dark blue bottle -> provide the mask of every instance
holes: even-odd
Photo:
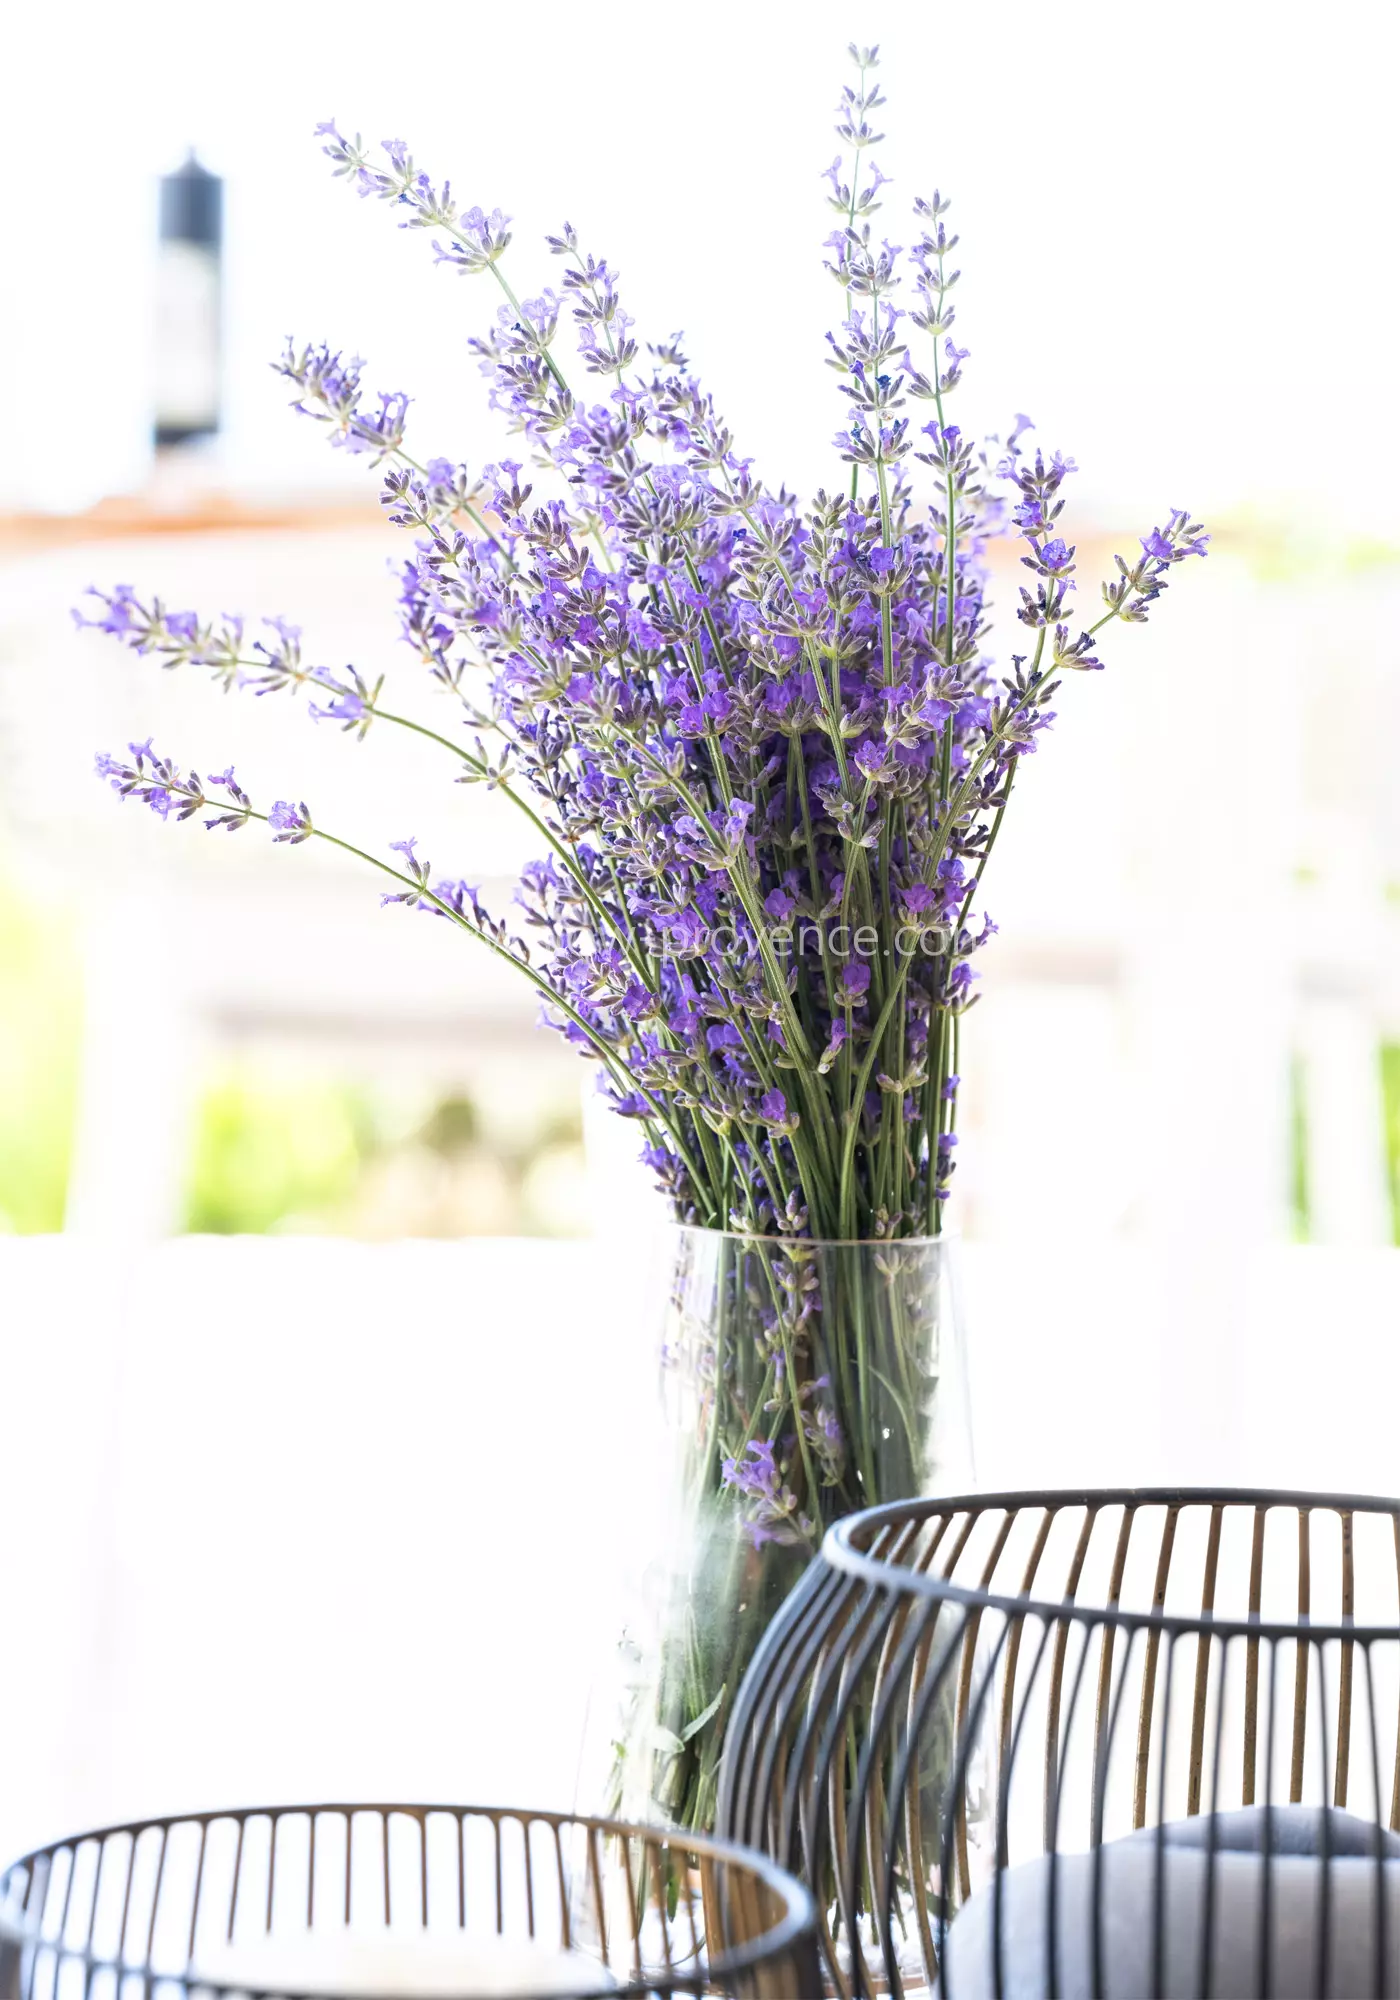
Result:
[[[191,153],[181,168],[160,181],[159,246],[156,291],[154,440],[158,450],[216,434],[220,423],[222,179],[206,170]]]

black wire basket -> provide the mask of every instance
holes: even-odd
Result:
[[[799,1872],[816,1893],[827,1990],[850,1995],[939,1989],[945,2000],[987,1996],[1329,1996],[1400,1995],[1400,1501],[1295,1492],[1155,1489],[1001,1494],[894,1503],[840,1522],[767,1634],[735,1702],[722,1781],[718,1828]]]
[[[0,1877],[0,2000],[177,2000],[177,1996],[239,1994],[337,2000],[432,1995],[434,2000],[472,2000],[498,1994],[569,1997],[712,1994],[806,2000],[821,1992],[812,1898],[768,1859],[711,1839],[555,1812],[467,1807],[338,1804],[245,1809],[147,1820],[65,1839],[25,1857]]]

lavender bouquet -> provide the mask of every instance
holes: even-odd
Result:
[[[436,871],[408,837],[388,857],[364,853],[293,799],[258,805],[231,770],[202,776],[142,743],[97,764],[119,793],[167,816],[234,833],[257,821],[281,844],[333,841],[388,877],[383,900],[449,923],[536,986],[547,1022],[593,1062],[615,1111],[638,1124],[642,1156],[682,1222],[783,1246],[744,1356],[714,1352],[702,1476],[755,1545],[811,1546],[831,1517],[876,1496],[870,1344],[827,1303],[819,1358],[808,1245],[936,1237],[954,1170],[962,1020],[974,998],[973,958],[994,929],[977,898],[1022,760],[1036,749],[1063,674],[1096,671],[1103,628],[1144,621],[1177,563],[1206,551],[1201,527],[1176,509],[1117,565],[1090,623],[1071,621],[1076,556],[1060,525],[1072,460],[1028,447],[1023,415],[1000,437],[978,438],[950,415],[968,353],[954,338],[955,247],[941,194],[917,202],[907,251],[879,238],[877,50],[852,48],[856,79],[841,94],[827,252],[841,307],[827,352],[843,407],[830,486],[807,503],[760,478],[674,339],[640,342],[611,270],[566,224],[550,239],[558,285],[522,300],[507,275],[508,217],[461,205],[393,140],[375,156],[328,124],[318,130],[336,174],[431,239],[437,261],[496,290],[496,318],[472,343],[518,455],[476,469],[407,451],[408,397],[365,389],[360,360],[292,344],[276,365],[332,444],[381,469],[383,506],[413,537],[399,585],[403,638],[447,710],[439,731],[387,706],[382,682],[308,661],[297,627],[273,617],[251,643],[242,620],[171,610],[120,585],[87,620],[166,667],[205,667],[223,688],[308,695],[311,715],[361,741],[373,726],[411,730],[447,757],[455,781],[489,785],[529,820],[540,845],[509,914],[487,909],[468,880]],[[1026,646],[999,675],[987,653],[988,543],[1018,534],[1026,573],[1016,613]],[[725,1665],[691,1666],[683,1703],[687,1746],[733,1685],[743,1648]],[[690,1822],[705,1818],[710,1781],[692,1772],[668,1804]]]

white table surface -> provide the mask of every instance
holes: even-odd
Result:
[[[215,1804],[356,1796],[573,1803],[590,1686],[616,1639],[628,1531],[646,1505],[648,1255],[625,1242],[360,1245],[291,1239],[184,1239],[125,1253],[70,1239],[0,1240],[0,1853],[111,1818]],[[991,1487],[1194,1479],[1394,1490],[1400,1383],[1400,1253],[1276,1249],[1238,1258],[1214,1274],[1189,1256],[1061,1242],[1030,1251],[969,1247],[964,1256],[980,1484]]]

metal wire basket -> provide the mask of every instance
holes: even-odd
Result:
[[[311,1995],[317,2000],[431,1994],[438,2000],[502,1993],[561,1996],[723,1994],[765,2000],[809,2000],[821,1991],[809,1892],[769,1861],[711,1839],[544,1811],[447,1806],[338,1804],[244,1809],[147,1820],[68,1838],[26,1856],[0,1878],[0,1980],[0,2000],[172,2000],[192,1994]]]
[[[939,1989],[946,2000],[975,1995],[1338,1995],[1400,1995],[1400,1501],[1279,1491],[1111,1490],[1003,1494],[892,1504],[840,1522],[766,1636],[735,1703],[722,1782],[718,1827],[797,1870],[817,1892],[828,1990],[858,1994]]]

